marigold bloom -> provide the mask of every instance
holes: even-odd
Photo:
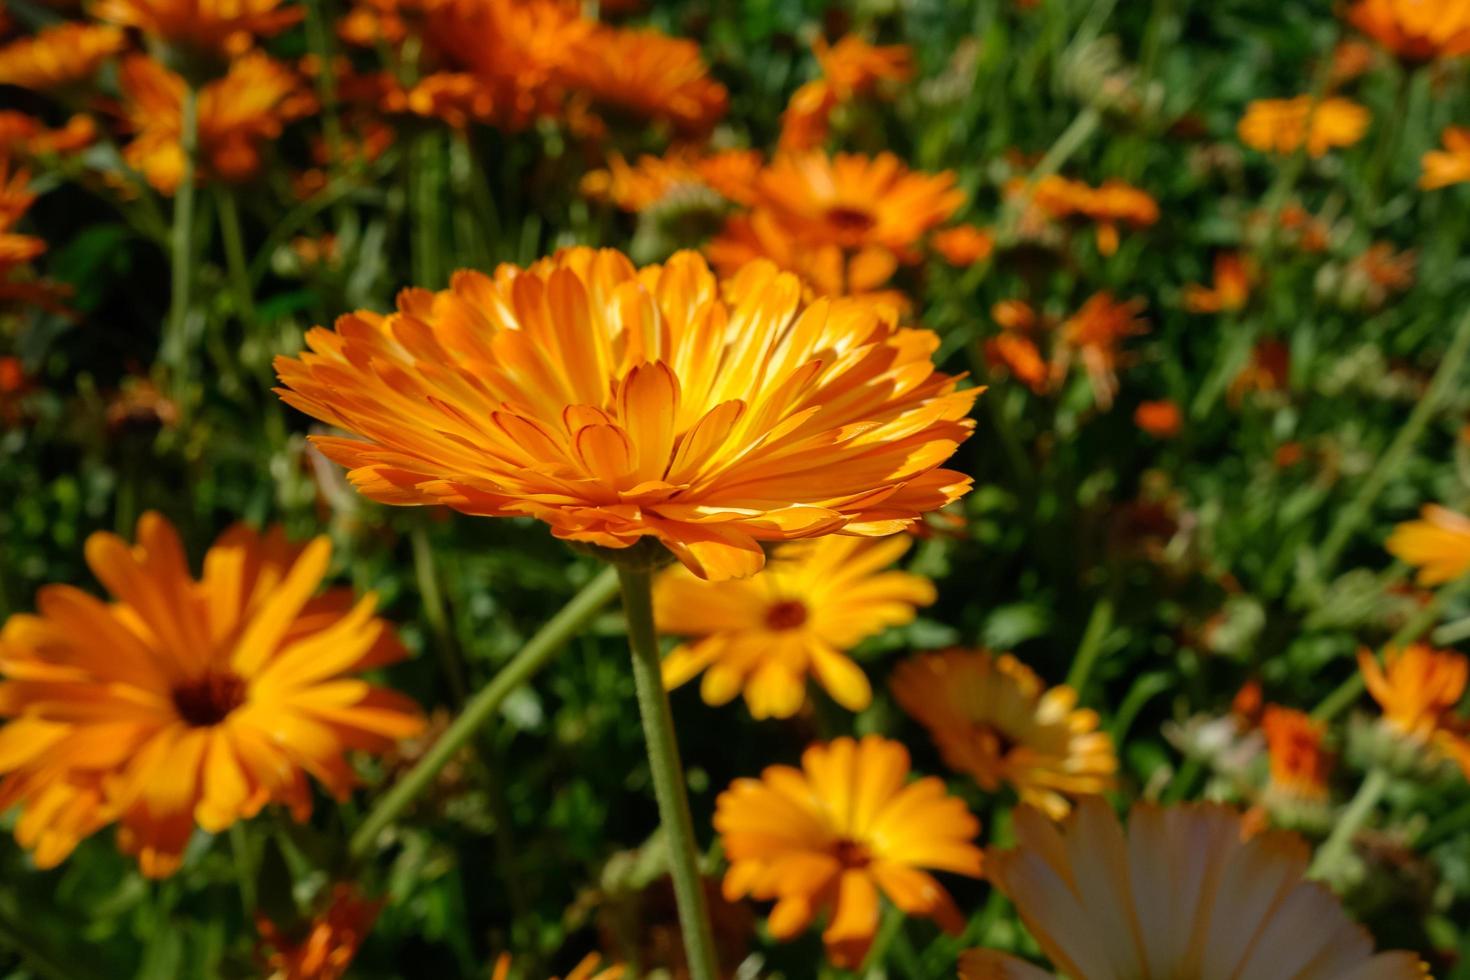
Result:
[[[710,77],[698,45],[690,40],[671,37],[652,29],[620,29],[603,27],[585,37],[561,67],[561,75],[573,86],[589,94],[596,102],[650,118],[666,120],[683,131],[704,132],[724,115],[729,99],[725,87]]]
[[[626,971],[625,966],[618,964],[602,965],[600,954],[594,952],[588,954],[566,975],[565,980],[622,980]],[[497,959],[490,980],[509,980],[513,960],[509,953],[502,953]],[[549,980],[562,980],[558,977],[550,977]]]
[[[267,953],[263,957],[269,980],[340,980],[345,976],[363,941],[375,922],[383,903],[364,898],[351,885],[340,883],[333,887],[327,908],[307,924],[304,934],[298,936],[262,916],[257,916],[257,929]]]
[[[980,830],[978,820],[933,776],[906,783],[910,768],[909,752],[899,743],[871,735],[859,741],[849,738],[811,745],[803,754],[801,770],[786,766],[767,767],[759,779],[737,779],[717,800],[714,822],[730,865],[724,880],[724,894],[732,901],[747,895],[760,900],[776,900],[768,924],[773,937],[786,941],[804,930],[818,914],[828,914],[823,936],[830,962],[842,968],[857,968],[871,945],[879,921],[879,891],[906,914],[931,918],[953,934],[961,930],[964,922],[946,891],[924,868],[979,877],[983,853],[971,842]]]
[[[302,19],[306,8],[299,6],[282,6],[282,0],[97,0],[91,11],[98,20],[137,29],[145,34],[163,41],[213,52],[239,55],[246,51],[257,37],[274,36]]]
[[[1245,144],[1261,152],[1287,155],[1295,152],[1305,144],[1307,154],[1315,158],[1324,156],[1330,149],[1348,147],[1360,141],[1367,132],[1371,117],[1367,109],[1347,99],[1334,96],[1323,98],[1314,107],[1312,96],[1304,95],[1289,99],[1264,99],[1251,102],[1238,126],[1239,136]]]
[[[947,765],[971,776],[989,793],[1008,783],[1022,799],[1058,819],[1070,811],[1069,797],[1100,793],[1110,788],[1117,765],[1109,735],[1098,730],[1099,719],[1095,711],[1076,708],[1077,692],[1064,684],[1048,689],[1035,673],[1010,654],[993,655],[986,651],[955,650],[910,658],[895,670],[889,682],[897,702],[929,731]]]
[[[1455,760],[1470,779],[1470,722],[1456,714],[1455,708],[1465,691],[1470,673],[1470,660],[1456,652],[1435,650],[1423,644],[1411,644],[1406,647],[1385,649],[1383,666],[1366,648],[1358,651],[1358,664],[1367,689],[1382,710],[1384,724],[1397,735],[1441,753]]]
[[[1425,61],[1470,55],[1470,4],[1462,0],[1357,0],[1347,12],[1347,19],[1357,29],[1368,35],[1401,58],[1408,61]]]
[[[880,540],[833,536],[783,546],[760,574],[734,582],[705,583],[680,567],[662,574],[654,587],[655,617],[662,633],[699,638],[674,649],[663,662],[665,684],[672,689],[705,672],[700,693],[707,704],[722,705],[742,691],[753,717],[790,717],[805,703],[807,675],[811,674],[836,701],[854,712],[868,707],[872,691],[865,673],[846,654],[865,639],[914,619],[917,607],[934,603],[936,587],[925,577],[888,569],[909,547],[912,539],[903,535]]]
[[[1470,127],[1448,126],[1443,132],[1441,137],[1444,149],[1427,151],[1422,158],[1422,175],[1419,182],[1420,189],[1432,190],[1463,183],[1470,182]]]
[[[799,152],[816,150],[826,141],[830,133],[831,116],[841,103],[835,91],[826,80],[818,79],[803,84],[794,91],[782,115],[778,146],[781,152]]]
[[[968,224],[940,230],[934,233],[930,241],[932,248],[951,265],[959,267],[969,266],[986,260],[994,253],[995,239],[993,233],[987,229]]]
[[[315,437],[324,454],[351,469],[350,480],[368,497],[392,504],[442,504],[472,515],[537,517],[563,539],[620,549],[654,536],[700,577],[722,579],[753,574],[765,564],[760,542],[839,532],[868,536],[895,533],[966,492],[969,478],[938,467],[974,427],[966,415],[977,392],[932,369],[933,332],[897,327],[892,309],[856,299],[802,302],[798,279],[758,262],[721,284],[698,255],[686,252],[640,271],[614,250],[568,249],[525,269],[502,264],[493,276],[461,270],[446,291],[406,290],[394,315],[360,312],[308,333],[309,353],[276,361],[287,403],[361,438]]]
[[[1272,792],[1290,799],[1320,802],[1328,798],[1328,779],[1332,760],[1324,747],[1325,725],[1303,712],[1274,705],[1267,705],[1261,723],[1267,744]]]
[[[1423,980],[1425,970],[1413,954],[1401,952],[1374,954],[1372,936],[1350,920],[1335,896],[1322,885],[1304,879],[1310,850],[1297,835],[1275,831],[1247,837],[1239,814],[1216,804],[1134,805],[1125,831],[1105,800],[1082,800],[1076,813],[1061,830],[1034,810],[1020,808],[1015,815],[1016,849],[987,854],[988,877],[1016,904],[1024,924],[1055,967],[1072,980],[1106,980],[1118,977],[1249,977],[1253,980]],[[961,958],[961,980],[1041,980],[1052,975],[1003,954],[975,949]]]
[[[1119,243],[1118,225],[1125,224],[1138,228],[1149,227],[1158,221],[1160,213],[1157,203],[1147,192],[1118,180],[1108,180],[1088,193],[1080,202],[1079,213],[1098,224],[1096,240],[1099,252],[1106,257],[1116,253]]]
[[[706,155],[686,150],[674,150],[662,157],[642,155],[633,166],[617,153],[609,157],[607,169],[591,171],[582,178],[581,192],[591,198],[607,201],[623,211],[642,212],[674,195],[708,189],[731,201],[744,204],[750,197],[752,184],[761,167],[761,154],[753,150],[729,150]]]
[[[1248,261],[1237,253],[1222,253],[1214,259],[1213,283],[1210,287],[1194,284],[1187,285],[1184,290],[1183,301],[1185,309],[1194,313],[1236,312],[1246,305],[1251,291],[1252,271]]]
[[[1431,587],[1455,580],[1470,572],[1470,518],[1438,505],[1430,504],[1421,508],[1420,519],[1399,524],[1386,540],[1386,549],[1396,558],[1418,569],[1416,580],[1420,586]]]
[[[50,154],[68,154],[77,152],[89,146],[96,139],[96,124],[90,116],[80,114],[71,116],[61,128],[50,129],[36,118],[14,110],[0,110],[0,156],[44,156]]]
[[[984,346],[987,363],[993,368],[1005,371],[1028,387],[1034,394],[1044,394],[1051,389],[1052,369],[1036,344],[1028,337],[1014,333],[1004,333],[986,340]]]
[[[281,135],[284,124],[313,112],[316,102],[293,71],[257,51],[234,60],[225,76],[204,86],[197,97],[197,131],[200,156],[205,173],[222,180],[236,182],[252,178],[261,166],[261,146]],[[185,161],[182,146],[182,106],[185,90],[184,80],[151,58],[137,54],[124,60],[119,78],[128,114],[137,134],[124,149],[123,158],[163,194],[173,194],[183,179]]]
[[[1143,431],[1158,438],[1172,438],[1178,435],[1182,429],[1183,423],[1182,412],[1176,402],[1167,399],[1141,402],[1136,408],[1134,414],[1135,424]]]
[[[910,79],[914,72],[911,51],[907,45],[874,46],[858,35],[848,34],[831,46],[820,36],[813,42],[813,50],[824,78],[839,98],[844,101],[870,92],[879,84],[885,82],[902,82]]]
[[[126,39],[122,30],[113,26],[79,23],[65,23],[39,30],[34,36],[13,41],[0,49],[0,83],[36,90],[51,90],[89,79],[105,61],[126,47]]]
[[[349,589],[333,589],[313,597],[326,572],[331,546],[324,536],[301,548],[287,543],[279,529],[263,536],[241,525],[224,533],[206,555],[202,579],[192,579],[178,537],[164,518],[149,512],[139,521],[137,545],[100,531],[86,542],[87,563],[116,601],[107,604],[69,585],[48,585],[38,594],[38,615],[13,615],[0,632],[0,712],[11,719],[0,732],[0,807],[22,806],[16,837],[44,868],[62,861],[81,838],[117,820],[119,847],[137,856],[143,873],[157,878],[176,871],[196,823],[214,834],[274,803],[285,803],[300,820],[312,809],[308,773],[342,799],[357,781],[344,756],[349,749],[380,751],[421,729],[422,720],[408,699],[353,678],[350,673],[397,661],[404,653],[389,625],[374,615],[374,596],[354,602]]]
[[[886,304],[901,312],[910,306],[908,299],[897,291],[884,289],[898,268],[898,258],[888,249],[872,245],[850,253],[837,244],[807,244],[792,235],[776,216],[764,210],[730,217],[721,232],[705,246],[704,253],[723,276],[731,276],[753,261],[768,260],[781,269],[796,274],[813,296],[842,296],[863,297]]]
[[[1118,302],[1106,291],[1091,296],[1078,311],[1061,326],[1062,353],[1053,366],[1054,375],[1066,374],[1072,352],[1080,356],[1092,386],[1095,402],[1104,409],[1110,407],[1118,388],[1116,369],[1121,360],[1120,344],[1128,337],[1148,333],[1147,324],[1139,317],[1146,303],[1141,299]]]

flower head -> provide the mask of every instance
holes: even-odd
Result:
[[[724,86],[711,78],[696,42],[671,37],[652,29],[623,29],[602,27],[584,37],[562,66],[561,73],[570,85],[590,95],[595,102],[649,118],[666,120],[683,131],[703,132],[712,127],[726,111],[729,96]]]
[[[1372,936],[1350,920],[1335,896],[1321,884],[1304,879],[1310,851],[1298,836],[1277,831],[1246,837],[1241,816],[1215,804],[1134,805],[1125,831],[1105,800],[1085,799],[1061,830],[1037,812],[1023,807],[1015,813],[1016,849],[986,855],[989,878],[1016,904],[1023,922],[1054,966],[1072,980],[1103,980],[1116,977],[1249,977],[1253,980],[1287,980],[1369,978],[1376,980],[1424,980],[1424,969],[1412,953],[1374,953]],[[1002,954],[975,949],[961,959],[961,980],[1007,977],[1034,979],[1049,975]]]
[[[1381,667],[1370,651],[1360,650],[1358,654],[1359,667],[1368,691],[1383,711],[1383,724],[1398,736],[1454,759],[1470,779],[1470,723],[1457,715],[1455,709],[1465,692],[1470,674],[1470,660],[1456,652],[1435,650],[1423,644],[1411,644],[1405,647],[1386,649]]]
[[[932,604],[936,591],[929,579],[888,568],[912,543],[906,535],[874,540],[836,535],[783,546],[760,574],[736,582],[703,582],[681,567],[662,574],[654,589],[656,617],[661,632],[698,638],[677,648],[663,661],[665,683],[672,689],[704,671],[701,693],[707,704],[724,704],[742,691],[753,716],[759,718],[792,716],[806,700],[806,678],[810,673],[836,701],[856,712],[869,706],[872,691],[865,674],[846,654],[860,642],[887,629],[913,621],[917,607]]]
[[[969,266],[987,260],[995,250],[995,236],[990,230],[973,225],[963,224],[935,232],[931,239],[932,248],[951,265],[959,267]]]
[[[1374,39],[1402,59],[1416,62],[1470,55],[1470,4],[1462,0],[1356,0],[1347,12],[1347,19],[1356,28]]]
[[[1149,328],[1140,316],[1145,304],[1141,299],[1118,301],[1105,291],[1091,296],[1078,311],[1061,326],[1061,353],[1053,367],[1054,374],[1064,375],[1074,354],[1081,358],[1092,386],[1095,400],[1100,407],[1109,408],[1118,387],[1117,368],[1122,359],[1121,344],[1126,338],[1147,333]]]
[[[1399,524],[1386,540],[1386,548],[1394,557],[1418,569],[1416,580],[1420,586],[1430,587],[1450,582],[1470,572],[1470,518],[1441,506],[1432,504],[1423,507],[1419,519]]]
[[[92,143],[96,136],[96,124],[90,116],[79,114],[71,116],[60,128],[50,129],[37,118],[13,110],[0,110],[0,156],[15,157],[37,157],[52,154],[71,154],[84,149]]]
[[[760,153],[752,150],[728,150],[706,155],[686,150],[674,150],[662,157],[643,155],[631,166],[621,155],[612,154],[605,170],[591,171],[582,178],[581,191],[589,197],[607,201],[624,211],[642,212],[674,196],[707,189],[731,201],[744,204],[749,198],[751,185],[761,166]]]
[[[282,6],[282,0],[97,0],[91,11],[97,19],[126,27],[131,27],[160,40],[209,52],[238,55],[248,50],[256,38],[274,36],[302,19],[306,8],[299,6]]]
[[[1234,312],[1244,308],[1249,298],[1253,276],[1251,264],[1238,253],[1222,253],[1214,259],[1213,283],[1210,287],[1194,284],[1187,285],[1184,290],[1183,301],[1185,309],[1194,313]]]
[[[1143,431],[1158,438],[1164,439],[1173,438],[1179,434],[1183,426],[1183,417],[1179,405],[1170,399],[1140,402],[1134,413],[1135,424]]]
[[[1267,746],[1270,769],[1270,785],[1272,793],[1280,797],[1311,802],[1324,802],[1328,795],[1328,777],[1331,766],[1331,757],[1324,748],[1325,725],[1298,710],[1269,705],[1265,708],[1261,723]]]
[[[728,218],[722,231],[704,247],[705,254],[723,276],[735,275],[750,262],[765,260],[798,277],[811,296],[864,297],[902,311],[910,306],[909,300],[899,291],[884,288],[898,269],[898,257],[886,248],[874,245],[851,252],[834,243],[812,244],[795,237],[770,211],[757,211]]]
[[[1158,221],[1160,213],[1157,203],[1146,191],[1116,179],[1107,180],[1095,188],[1086,183],[1051,174],[1032,183],[1021,177],[1011,182],[1007,189],[1010,195],[1022,197],[1028,206],[1040,215],[1057,221],[1080,217],[1097,224],[1096,239],[1099,252],[1105,256],[1113,255],[1119,246],[1119,225],[1126,224],[1136,228],[1149,227]]]
[[[332,887],[326,908],[297,931],[272,922],[262,915],[257,918],[257,929],[266,952],[263,957],[269,980],[340,980],[345,976],[360,946],[376,920],[382,903],[364,898],[351,885],[340,883]]]
[[[620,964],[603,965],[601,955],[594,952],[586,955],[567,974],[564,980],[622,980],[626,973],[625,967]],[[497,959],[490,980],[509,980],[513,960],[509,953],[502,953]],[[550,977],[549,980],[562,980],[558,977]]]
[[[874,46],[858,35],[848,34],[830,46],[824,38],[818,37],[813,44],[813,50],[824,79],[831,87],[838,99],[844,101],[869,93],[882,82],[905,82],[913,76],[912,51],[905,45]]]
[[[1427,151],[1422,158],[1422,175],[1419,182],[1420,189],[1434,190],[1470,181],[1470,127],[1448,126],[1441,136],[1444,149]]]
[[[123,31],[113,26],[81,23],[65,23],[39,30],[34,36],[13,41],[0,49],[0,83],[36,90],[51,90],[89,79],[105,61],[123,49],[127,43]]]
[[[932,368],[933,333],[897,327],[892,310],[860,299],[802,302],[799,281],[758,262],[721,284],[695,253],[677,253],[667,264],[638,270],[615,250],[570,249],[524,269],[504,264],[492,276],[461,270],[446,291],[407,290],[393,315],[360,312],[308,333],[309,353],[277,360],[284,400],[307,413],[357,434],[358,438],[315,437],[323,453],[351,469],[350,479],[367,496],[389,504],[443,504],[469,514],[537,517],[563,539],[618,549],[653,536],[702,578],[721,579],[754,574],[766,562],[759,542],[843,532],[871,537],[894,533],[966,492],[968,478],[938,467],[972,430],[966,415],[976,394]]]
[[[1304,95],[1289,99],[1264,99],[1251,102],[1238,126],[1239,137],[1247,145],[1262,152],[1284,155],[1294,153],[1305,144],[1306,152],[1313,157],[1322,157],[1331,149],[1351,146],[1362,140],[1371,119],[1367,109],[1347,99],[1334,96],[1323,98],[1315,104],[1312,96]]]
[[[971,776],[989,793],[1008,783],[1023,800],[1060,819],[1070,808],[1069,797],[1100,793],[1110,788],[1117,765],[1109,735],[1098,730],[1099,720],[1095,711],[1077,708],[1077,691],[1064,685],[1048,689],[1033,671],[1008,654],[994,655],[985,651],[955,650],[912,658],[896,668],[889,683],[899,704],[928,730],[948,766]]]
[[[351,677],[352,673],[397,660],[404,654],[389,625],[374,615],[374,596],[357,601],[343,588],[313,596],[326,572],[331,548],[324,537],[301,548],[287,543],[279,529],[263,536],[241,525],[224,532],[205,557],[203,578],[192,578],[176,532],[161,516],[149,512],[139,521],[137,545],[100,531],[86,542],[87,563],[115,600],[108,604],[68,585],[49,585],[38,594],[38,615],[13,615],[0,633],[0,713],[11,719],[0,731],[0,807],[22,806],[16,838],[45,867],[62,861],[81,838],[116,820],[122,849],[137,856],[144,874],[164,877],[177,869],[194,826],[216,833],[274,803],[286,804],[299,819],[312,809],[308,773],[341,798],[357,781],[344,756],[349,749],[381,751],[423,724],[414,706],[401,696]]]
[[[855,968],[865,956],[878,927],[880,891],[905,914],[930,918],[951,932],[959,933],[964,923],[947,892],[924,868],[979,877],[983,854],[972,842],[980,826],[958,798],[948,796],[942,781],[930,776],[909,783],[910,755],[900,743],[869,735],[860,741],[848,738],[813,745],[803,752],[801,769],[772,765],[757,779],[737,779],[717,800],[714,822],[730,865],[724,880],[724,894],[732,901],[743,896],[776,901],[768,925],[776,939],[789,939],[806,929],[818,913],[828,915],[823,935],[829,959],[841,968]]]

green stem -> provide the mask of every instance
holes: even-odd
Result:
[[[0,948],[8,948],[26,964],[36,975],[53,980],[79,980],[96,976],[92,971],[84,969],[77,963],[63,963],[50,950],[43,948],[36,936],[36,929],[17,921],[7,912],[0,916]]]
[[[248,919],[257,906],[255,863],[244,823],[239,821],[230,826],[229,833],[238,886],[245,913]]]
[[[1388,775],[1383,769],[1373,768],[1367,774],[1355,795],[1341,815],[1328,838],[1317,851],[1308,872],[1309,877],[1320,878],[1339,865],[1350,849],[1354,837],[1364,824],[1381,798],[1388,785]]]
[[[249,329],[256,321],[256,312],[253,300],[253,291],[244,250],[243,237],[236,198],[229,188],[222,187],[217,189],[216,200],[222,239],[226,257],[227,269],[239,316]]]
[[[464,668],[449,621],[436,572],[432,545],[423,524],[416,524],[410,533],[410,537],[415,575],[424,610],[450,691],[452,702],[456,707],[462,705],[467,694],[467,683]]]
[[[1172,778],[1162,795],[1162,802],[1167,805],[1183,800],[1192,792],[1194,785],[1204,769],[1204,763],[1200,757],[1191,755],[1187,757]]]
[[[617,588],[617,575],[606,569],[591,581],[530,639],[510,662],[468,702],[459,716],[410,771],[381,798],[353,835],[349,844],[349,854],[355,861],[366,857],[376,845],[382,832],[426,789],[440,771],[493,715],[508,695],[525,683],[560,651],[567,641],[587,624],[612,598]]]
[[[1066,684],[1074,690],[1080,698],[1103,647],[1103,643],[1112,624],[1113,604],[1111,597],[1105,596],[1097,600],[1094,606],[1075,657],[1066,679]]]
[[[651,574],[648,570],[619,567],[619,572],[636,689],[659,814],[665,839],[691,980],[715,980],[717,975],[712,931],[706,905],[702,881],[697,866],[697,848],[669,700],[663,680],[651,597]]]
[[[1094,106],[1086,106],[1059,136],[1028,176],[1026,190],[1015,198],[1007,208],[997,238],[1001,244],[1009,244],[1015,236],[1017,223],[1024,208],[1031,189],[1044,178],[1056,173],[1093,134],[1102,122],[1102,112]]]
[[[424,288],[437,289],[442,285],[443,271],[441,264],[440,246],[443,229],[443,215],[441,207],[446,191],[443,170],[443,149],[437,132],[428,131],[418,136],[412,169],[413,193],[413,255],[416,285]]]
[[[162,357],[172,376],[170,380],[176,403],[183,409],[188,379],[188,347],[186,333],[193,272],[193,222],[195,191],[195,159],[197,147],[197,97],[193,87],[186,82],[182,98],[180,143],[183,159],[183,173],[175,194],[171,238],[171,299],[166,331],[162,346]]]

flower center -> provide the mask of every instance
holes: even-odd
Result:
[[[771,605],[768,609],[766,615],[766,624],[769,629],[776,631],[796,629],[803,625],[808,620],[808,611],[806,605],[799,600],[781,600]]]
[[[875,225],[876,221],[870,212],[859,208],[843,206],[837,206],[827,210],[826,215],[827,221],[842,231],[847,232],[860,233],[868,231]]]
[[[246,682],[235,673],[226,671],[217,673],[212,672],[194,680],[188,681],[173,689],[172,694],[173,703],[181,719],[190,727],[209,727],[219,724],[235,709],[245,702]]]
[[[833,846],[833,855],[844,868],[859,869],[866,867],[871,861],[871,856],[867,848],[863,843],[846,838],[839,838]]]

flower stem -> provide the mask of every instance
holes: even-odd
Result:
[[[605,570],[591,581],[536,633],[495,677],[469,700],[459,716],[410,771],[381,798],[352,836],[348,850],[354,860],[361,860],[373,849],[382,833],[429,785],[440,771],[492,716],[509,694],[527,681],[559,652],[568,640],[590,621],[616,593],[617,577],[611,570]]]
[[[170,379],[175,401],[183,410],[188,379],[188,347],[186,335],[193,271],[193,236],[195,185],[195,160],[197,144],[197,96],[192,86],[186,82],[182,98],[180,139],[183,163],[181,180],[175,193],[170,247],[171,269],[171,295],[169,315],[161,353],[171,375]]]
[[[1091,673],[1102,650],[1103,643],[1112,624],[1113,604],[1111,597],[1105,595],[1095,603],[1073,662],[1066,679],[1066,684],[1074,690],[1080,700]]]
[[[1449,590],[1441,589],[1397,630],[1384,645],[1384,649],[1403,647],[1420,639],[1438,620],[1443,603]],[[1366,687],[1360,670],[1355,671],[1327,696],[1312,713],[1312,719],[1319,721],[1329,721],[1356,701]]]
[[[690,971],[691,980],[716,980],[713,937],[697,862],[696,844],[669,702],[663,680],[652,606],[650,571],[619,566],[619,572],[635,682],[649,760]]]
[[[418,522],[409,533],[415,574],[425,617],[428,621],[435,648],[440,658],[453,705],[457,708],[465,701],[467,690],[466,674],[455,637],[450,625],[435,566],[433,548],[424,525]]]
[[[245,323],[247,331],[255,324],[256,316],[251,285],[245,253],[238,207],[233,191],[226,187],[219,187],[216,194],[217,211],[219,216],[221,237],[225,252],[228,276],[234,293],[238,317]]]
[[[1386,771],[1376,768],[1370,769],[1355,795],[1341,815],[1328,838],[1318,850],[1308,871],[1309,877],[1320,878],[1337,866],[1349,851],[1353,838],[1363,825],[1381,798],[1388,784],[1388,777]]]

